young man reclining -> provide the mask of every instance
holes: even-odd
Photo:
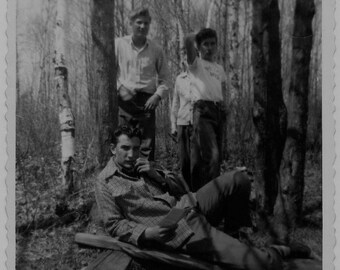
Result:
[[[274,246],[264,250],[248,246],[227,234],[215,228],[224,218],[225,222],[224,231],[232,231],[241,227],[250,225],[248,203],[250,188],[250,184],[246,175],[239,171],[230,172],[212,180],[193,194],[198,204],[193,205],[192,200],[185,192],[180,180],[170,172],[155,170],[153,165],[146,159],[139,158],[139,152],[141,140],[141,134],[139,130],[133,130],[126,126],[121,126],[115,132],[111,148],[113,156],[99,176],[96,185],[96,200],[107,232],[120,240],[142,247],[150,247],[171,250],[177,250],[219,265],[220,269],[251,269],[256,270],[273,269],[277,270],[282,268],[281,258],[294,255],[309,256],[310,250],[306,247],[297,250],[288,246]],[[175,225],[169,227],[159,226],[160,223],[174,207],[187,210],[185,216]]]

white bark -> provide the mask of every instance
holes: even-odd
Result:
[[[211,26],[212,15],[214,6],[215,6],[215,0],[212,0],[209,7],[207,19],[206,26],[206,28],[210,28]]]
[[[66,11],[66,0],[58,0],[57,7],[57,16],[55,34],[56,38],[55,57],[55,71],[56,91],[58,92],[59,100],[59,117],[61,137],[61,156],[62,178],[62,183],[68,190],[68,192],[72,192],[73,180],[73,175],[71,166],[74,158],[74,140],[75,128],[74,117],[71,110],[71,103],[68,91],[68,76],[65,59],[65,34],[64,23]]]

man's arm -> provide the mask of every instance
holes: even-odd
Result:
[[[122,85],[119,79],[120,75],[119,60],[118,62],[119,53],[120,39],[116,38],[115,41],[115,62],[116,74],[117,88],[117,92]]]
[[[187,61],[189,65],[192,65],[195,60],[197,56],[197,50],[195,44],[195,33],[191,33],[187,35],[184,40],[184,44],[186,49],[187,55]]]
[[[160,102],[162,98],[163,98],[167,95],[169,87],[168,87],[167,83],[168,73],[167,66],[164,54],[161,49],[159,49],[158,56],[157,58],[156,56],[156,70],[157,74],[156,74],[158,79],[157,84],[157,88],[155,92],[146,102],[144,108],[146,110],[152,110],[156,109]]]
[[[171,110],[171,114],[170,118],[171,122],[171,134],[175,136],[177,135],[177,118],[179,107],[179,97],[178,90],[177,79],[176,79],[174,91],[172,103]]]
[[[186,193],[185,188],[182,183],[180,179],[176,175],[169,171],[161,170],[157,170],[152,166],[148,160],[143,158],[138,158],[136,164],[137,170],[139,173],[143,173],[147,174],[150,179],[155,181],[156,182],[161,186],[163,190],[168,191],[170,195],[174,196],[179,197]]]
[[[105,229],[109,235],[114,237],[118,237],[119,240],[137,245],[141,236],[144,232],[146,230],[147,226],[125,219],[121,212],[118,205],[116,204],[114,195],[109,189],[107,185],[103,182],[97,180],[95,188],[95,195],[97,204],[102,217]]]
[[[159,50],[158,56],[156,60],[156,68],[158,80],[157,83],[158,83],[157,88],[155,94],[156,94],[161,98],[165,98],[168,93],[169,87],[168,82],[169,84],[169,75],[166,58],[164,52],[160,49]]]

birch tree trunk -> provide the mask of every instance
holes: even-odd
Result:
[[[290,85],[289,98],[289,113],[287,137],[287,141],[285,149],[282,169],[283,191],[283,196],[290,223],[294,228],[301,217],[304,186],[304,175],[305,163],[308,110],[309,78],[309,68],[313,39],[312,22],[315,8],[314,1],[297,0],[295,10],[294,18],[293,47],[292,64],[291,69],[292,77]]]
[[[212,0],[209,6],[207,18],[206,24],[206,28],[210,28],[211,27],[212,15],[215,4],[215,0]]]
[[[257,153],[255,162],[256,178],[256,188],[259,211],[269,216],[273,213],[275,202],[278,194],[279,180],[279,172],[286,135],[287,115],[286,108],[283,101],[282,92],[281,66],[279,30],[279,21],[280,17],[277,0],[269,1],[257,0],[253,0],[253,19],[252,42],[252,56],[254,95],[253,120],[256,128],[255,140]]]
[[[100,167],[105,166],[111,155],[109,148],[114,130],[117,126],[118,122],[118,111],[117,98],[116,81],[115,58],[115,49],[114,44],[115,34],[114,16],[115,4],[113,0],[92,0],[91,32],[93,43],[92,54],[94,77],[93,87],[90,91],[92,92],[92,96],[95,100],[93,103],[95,113],[95,117],[97,125],[96,130],[96,145],[98,161]]]
[[[68,71],[66,66],[65,53],[65,34],[64,23],[66,11],[66,4],[65,0],[58,0],[57,7],[57,16],[55,33],[56,39],[56,47],[54,63],[55,63],[55,87],[59,97],[59,118],[61,137],[61,156],[62,178],[62,184],[70,194],[73,190],[73,177],[72,162],[74,158],[75,146],[74,148],[75,138],[75,123],[71,108],[71,103],[68,91]]]

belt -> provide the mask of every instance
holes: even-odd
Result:
[[[201,103],[209,104],[217,106],[219,106],[223,105],[223,102],[222,101],[218,101],[204,100],[199,100],[193,103],[196,104],[203,104]]]
[[[142,92],[143,89],[137,89],[136,88],[135,93],[141,96],[149,96],[154,95],[152,93]]]

